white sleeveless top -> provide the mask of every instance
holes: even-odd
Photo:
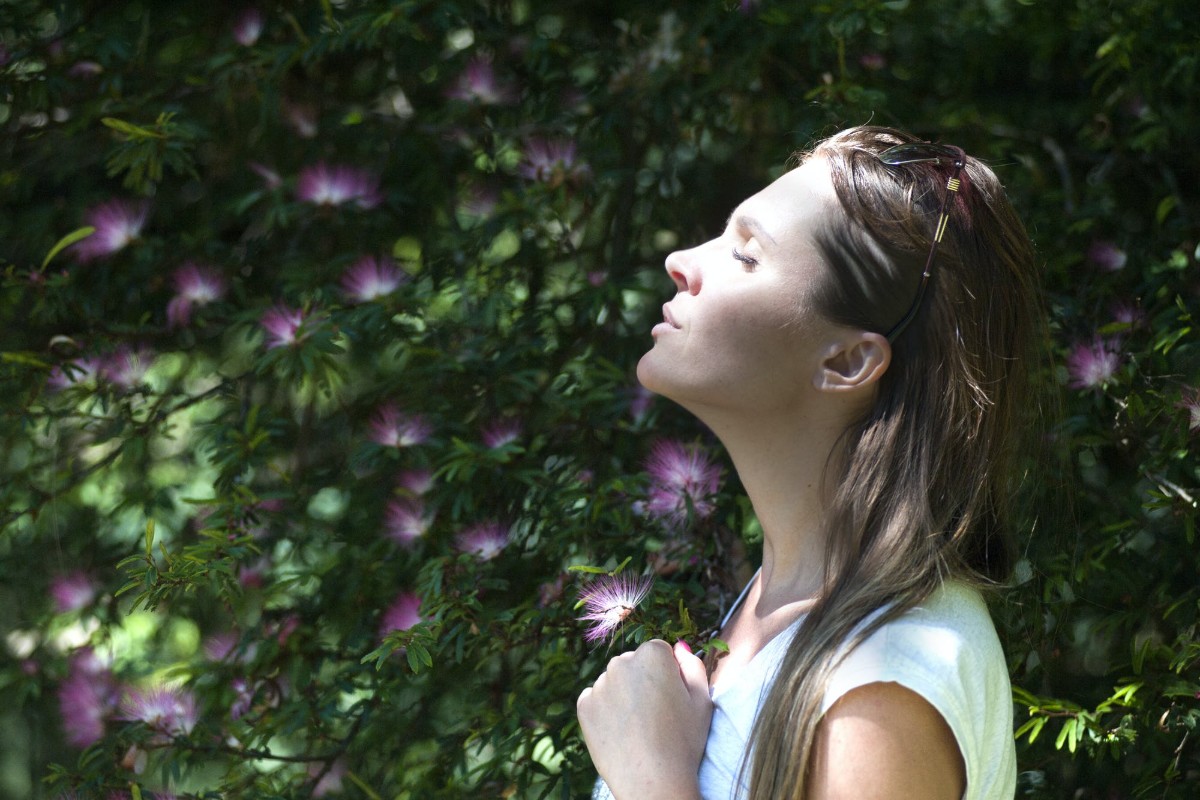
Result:
[[[987,608],[977,589],[952,581],[933,593],[924,603],[882,626],[849,654],[832,673],[822,707],[822,714],[847,692],[870,683],[895,682],[917,693],[938,710],[953,732],[964,761],[967,785],[963,800],[1013,800],[1016,784],[1016,759],[1013,733],[1011,688],[1004,656]],[[802,617],[766,644],[740,671],[721,677],[710,690],[714,709],[698,781],[703,800],[739,800],[747,795],[748,786],[736,783],[757,714],[786,650],[801,622]],[[592,800],[612,800],[612,795],[601,779],[595,786]],[[722,629],[745,597],[748,584],[722,624]]]

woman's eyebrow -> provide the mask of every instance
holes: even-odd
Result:
[[[736,215],[736,211],[731,216],[731,220],[738,229],[750,231],[757,238],[764,239],[773,245],[777,244],[776,240],[769,233],[756,218],[745,215]]]

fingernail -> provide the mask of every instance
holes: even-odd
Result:
[[[681,648],[690,654],[693,652],[691,646],[685,641],[681,639],[676,642],[676,647]]]

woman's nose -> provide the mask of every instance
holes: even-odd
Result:
[[[696,262],[696,248],[688,250],[672,252],[665,261],[665,269],[676,286],[678,292],[683,292],[695,294],[699,291],[701,283],[701,275]]]

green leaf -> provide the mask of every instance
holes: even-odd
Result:
[[[105,117],[100,120],[105,126],[124,134],[132,138],[139,138],[144,139],[148,138],[159,139],[167,138],[162,134],[157,132],[113,117]]]
[[[47,266],[56,255],[66,248],[92,235],[96,229],[92,226],[84,226],[73,231],[62,237],[50,250],[45,257],[42,263],[39,271],[44,271]]]
[[[1075,726],[1077,722],[1077,718],[1068,718],[1064,723],[1055,741],[1055,748],[1061,750],[1064,744],[1072,734]]]
[[[1028,732],[1028,743],[1032,744],[1036,739],[1050,718],[1043,716],[1037,716],[1029,720],[1017,729],[1014,735],[1014,739],[1019,739]]]

